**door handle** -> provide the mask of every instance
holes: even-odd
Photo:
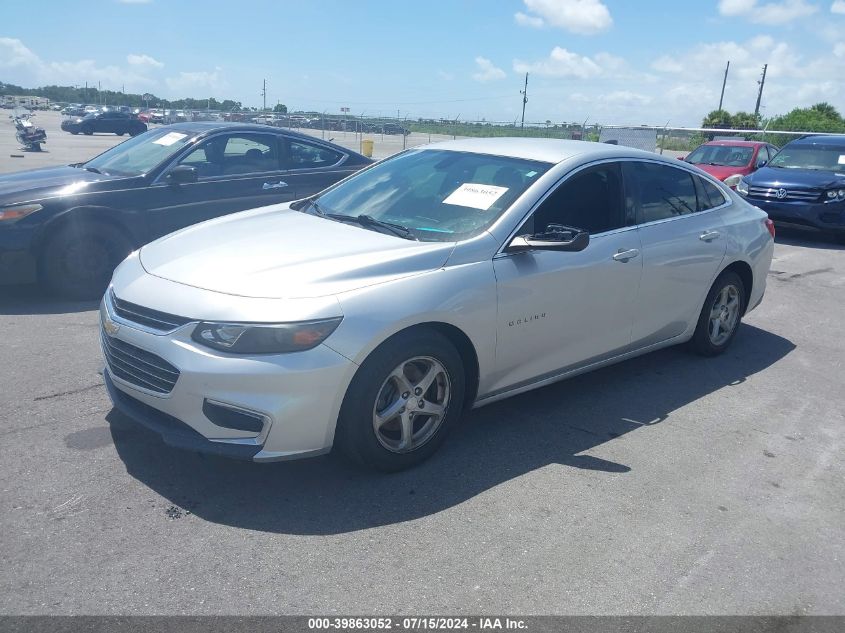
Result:
[[[699,236],[699,239],[706,242],[710,242],[720,237],[720,232],[715,230],[711,231],[707,231]]]
[[[284,188],[289,185],[284,181],[280,181],[276,183],[271,183],[267,182],[263,183],[262,190],[266,190]]]
[[[630,249],[624,250],[620,249],[617,253],[612,256],[613,260],[625,263],[639,255],[639,249]]]

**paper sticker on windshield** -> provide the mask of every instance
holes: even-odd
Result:
[[[839,155],[838,160],[838,164],[843,165],[845,165],[845,155]]]
[[[464,183],[444,200],[443,203],[474,208],[487,211],[502,195],[508,191],[508,187],[504,187],[475,183]]]
[[[163,146],[169,146],[187,137],[187,134],[180,133],[176,132],[171,132],[152,142]]]

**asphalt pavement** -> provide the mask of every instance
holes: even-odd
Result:
[[[173,450],[111,409],[102,381],[96,304],[53,301],[35,287],[0,288],[0,614],[782,614],[845,614],[845,465],[843,461],[845,248],[816,236],[780,231],[764,304],[747,317],[731,350],[720,358],[701,359],[680,348],[664,350],[473,411],[434,458],[417,469],[391,476],[360,471],[330,456],[299,462],[253,465]],[[48,130],[50,153],[6,159],[11,131],[0,129],[0,172],[81,160],[122,139],[110,136],[76,137]]]
[[[54,302],[33,287],[0,290],[0,534],[0,614],[310,614],[325,613],[706,614],[845,614],[845,468],[843,464],[845,249],[827,241],[781,234],[763,305],[748,316],[728,354],[705,360],[678,348],[664,350],[477,410],[454,433],[436,456],[419,468],[392,476],[362,472],[330,456],[299,462],[257,465],[210,458],[171,449],[112,410],[102,385],[95,304]]]

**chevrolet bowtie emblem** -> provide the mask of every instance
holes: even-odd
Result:
[[[104,330],[108,336],[114,336],[120,328],[120,325],[111,320],[107,315],[104,315],[102,324]]]

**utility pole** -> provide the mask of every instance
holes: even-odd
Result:
[[[266,79],[264,79],[263,82],[262,94],[263,100],[263,107],[262,111],[266,111]]]
[[[759,114],[761,100],[766,74],[767,68],[767,64],[764,64],[762,74],[762,78],[758,81],[759,87],[758,95],[756,103],[755,110],[754,114],[756,119]]]
[[[527,93],[528,73],[526,72],[525,78],[524,89],[520,92],[523,96],[522,110],[521,129],[524,129],[525,110],[528,99],[527,97]]]
[[[718,110],[720,111],[722,110],[723,100],[726,84],[730,63],[730,61],[728,61],[726,66],[720,98]]]

